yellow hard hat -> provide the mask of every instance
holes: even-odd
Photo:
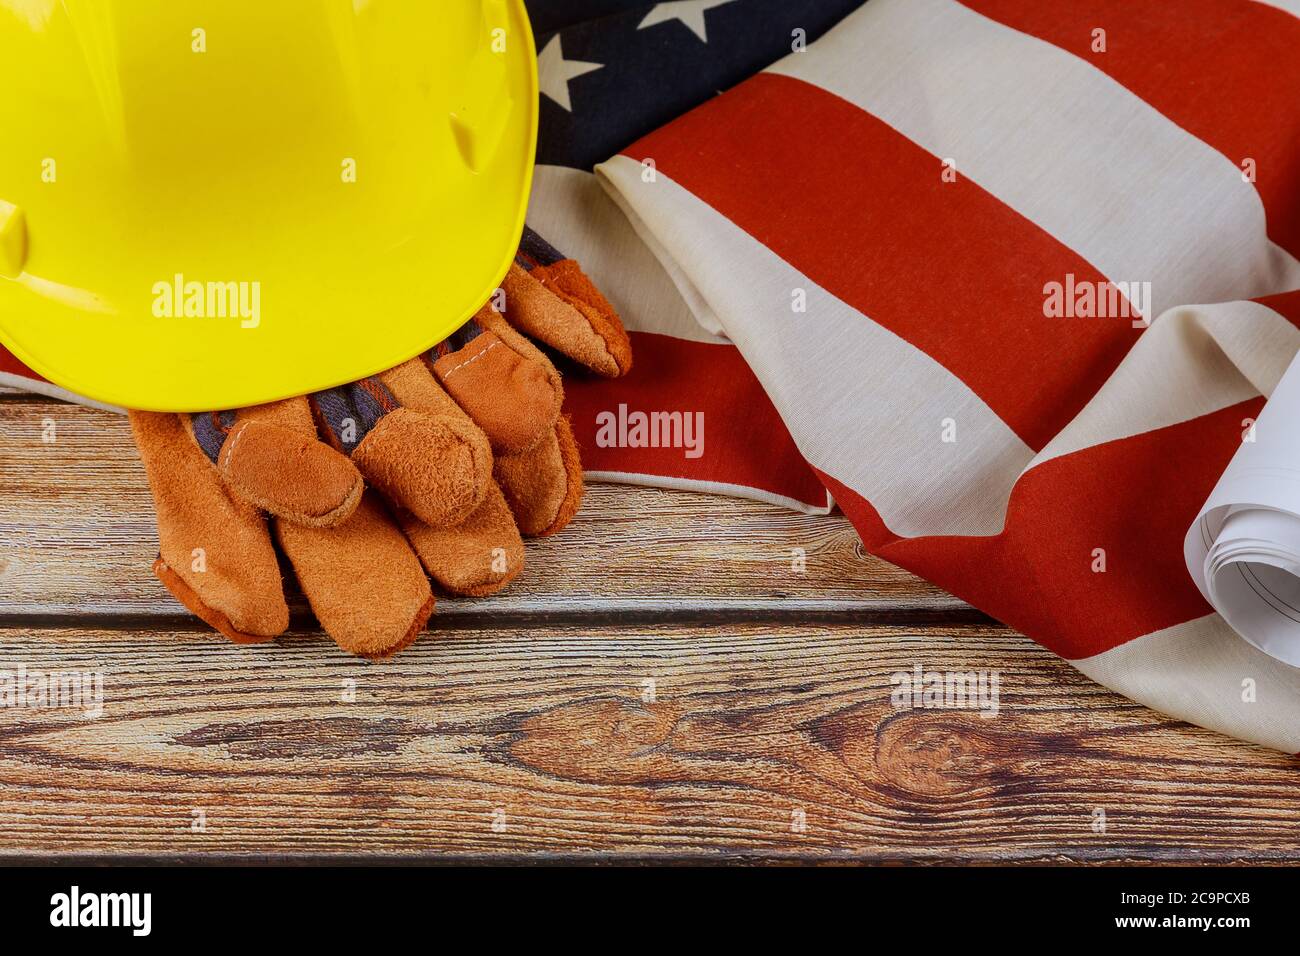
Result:
[[[157,411],[191,411],[245,406],[326,388],[382,371],[438,343],[488,301],[508,269],[523,230],[536,141],[538,99],[535,48],[521,0],[0,0],[0,340],[32,368],[61,386],[103,402]]]

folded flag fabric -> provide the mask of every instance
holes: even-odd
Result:
[[[1288,751],[1300,751],[1300,672],[1242,641],[1206,603],[1184,567],[1182,538],[1300,345],[1300,10],[1294,0],[1097,0],[1044,4],[1037,0],[870,0],[822,39],[629,147],[597,169],[605,185],[668,272],[702,327],[722,329],[754,369],[800,448],[874,553],[924,576],[1041,642],[1101,683],[1177,717]]]

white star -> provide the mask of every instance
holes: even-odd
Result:
[[[672,0],[656,4],[639,25],[638,30],[673,20],[679,20],[690,29],[704,42],[708,42],[705,18],[705,14],[708,10],[734,2],[736,0]]]
[[[539,55],[538,61],[539,81],[541,92],[553,100],[567,111],[572,112],[572,106],[568,84],[571,80],[596,70],[602,69],[604,65],[577,61],[566,61],[563,55],[560,35],[556,34]]]

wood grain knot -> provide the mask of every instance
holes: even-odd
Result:
[[[971,712],[956,711],[913,710],[896,713],[882,721],[875,739],[875,773],[902,791],[922,797],[951,797],[995,784],[998,774],[1015,765],[1018,757],[1014,743],[993,731],[988,721]]]
[[[514,759],[540,772],[590,782],[634,782],[662,778],[664,766],[671,758],[664,750],[680,715],[677,708],[665,703],[648,703],[614,698],[601,698],[572,703],[536,714],[522,723],[519,734],[509,750]]]

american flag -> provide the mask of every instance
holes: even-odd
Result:
[[[869,0],[821,39],[626,148],[597,172],[705,327],[721,329],[752,367],[807,461],[874,553],[921,575],[1042,643],[1099,682],[1171,715],[1287,751],[1300,751],[1300,671],[1254,649],[1210,610],[1183,566],[1183,536],[1300,344],[1300,10],[1294,0],[1088,0]]]
[[[869,0],[689,0],[652,4],[613,0],[532,0],[543,95],[539,166],[529,225],[580,262],[619,308],[633,333],[638,366],[627,380],[566,383],[586,464],[594,476],[746,495],[813,512],[841,506],[872,552],[929,579],[1038,641],[1102,684],[1173,716],[1284,750],[1300,752],[1300,672],[1252,648],[1210,610],[1183,567],[1183,536],[1300,342],[1300,0]],[[702,412],[708,435],[703,455],[602,440],[598,422],[615,412]]]

